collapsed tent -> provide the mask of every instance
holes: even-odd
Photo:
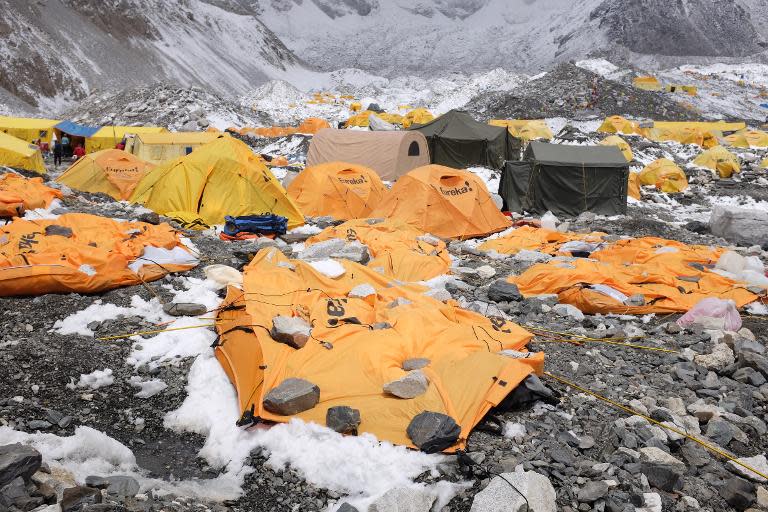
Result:
[[[541,214],[550,211],[557,215],[576,216],[586,211],[604,215],[625,214],[627,206],[628,162],[617,146],[584,146],[551,144],[534,141],[529,144],[522,162],[508,162],[500,177],[499,192],[504,202],[503,209],[511,211],[525,211]]]
[[[128,140],[125,150],[139,159],[156,165],[187,155],[195,149],[216,139],[222,135],[217,132],[169,132],[165,133],[150,133],[138,134]]]
[[[306,119],[297,127],[274,126],[270,127],[258,127],[256,128],[246,127],[236,131],[243,135],[255,135],[261,137],[270,138],[281,137],[300,133],[314,135],[319,131],[330,127],[329,123],[323,119],[310,117]]]
[[[412,110],[411,110],[403,117],[402,126],[406,129],[410,127],[415,124],[425,124],[430,122],[436,118],[428,109],[424,108],[417,108]]]
[[[337,262],[344,274],[332,280],[306,262],[288,259],[275,248],[263,249],[244,270],[244,290],[231,288],[216,323],[219,336],[214,352],[236,390],[243,425],[262,420],[285,423],[295,418],[324,425],[330,408],[344,406],[358,410],[361,419],[357,433],[370,433],[379,440],[416,448],[407,431],[413,418],[425,411],[446,415],[456,421],[455,440],[435,449],[452,451],[464,447],[473,427],[531,373],[543,371],[543,353],[530,354],[523,349],[533,335],[500,317],[491,319],[424,296],[425,287],[400,284],[367,267],[343,260]],[[407,376],[407,360],[423,359],[420,374],[426,378],[426,391],[411,398],[400,398],[384,391],[385,384]],[[277,316],[299,318],[313,327],[301,349],[275,340],[270,334]],[[314,397],[295,407],[282,407],[273,400],[276,387],[297,384],[299,378],[315,389]],[[364,298],[352,291],[363,286],[374,291]]]
[[[606,118],[597,131],[601,133],[639,134],[643,133],[639,123],[625,119],[624,117],[618,116],[611,116]]]
[[[93,193],[104,193],[117,200],[128,200],[139,182],[154,166],[141,160],[128,152],[115,149],[108,149],[85,155],[73,163],[56,181],[73,189]]]
[[[730,152],[722,146],[716,146],[698,155],[693,161],[693,165],[717,172],[721,178],[729,178],[735,173],[740,173],[740,163],[738,157]]]
[[[681,121],[677,122],[671,121],[653,121],[653,127],[656,128],[678,130],[685,128],[699,129],[704,131],[723,132],[733,132],[745,129],[747,124],[743,122],[709,121],[694,122],[688,121]]]
[[[25,141],[31,143],[39,139],[46,143],[50,143],[54,132],[54,127],[61,121],[48,119],[11,117],[7,116],[0,116],[0,131]]]
[[[62,192],[44,185],[42,178],[25,178],[15,173],[7,173],[0,176],[0,218],[21,217],[25,210],[32,210],[40,208],[48,208],[55,199],[63,198]]]
[[[651,185],[656,187],[659,191],[667,193],[678,193],[683,191],[688,188],[688,183],[687,178],[683,170],[678,167],[673,161],[663,158],[656,160],[644,168],[639,174],[638,178],[641,185]]]
[[[470,172],[437,165],[428,165],[414,170],[399,179],[385,197],[381,204],[371,213],[371,217],[376,218],[380,217],[396,219],[412,225],[428,233],[441,237],[462,239],[486,236],[509,227],[509,221],[497,208],[482,180]]]
[[[599,145],[604,146],[613,146],[618,147],[624,156],[627,161],[630,162],[634,160],[634,156],[631,147],[625,140],[620,137],[616,135],[611,135],[599,142]]]
[[[325,129],[318,132],[311,141],[307,157],[307,166],[314,166],[328,162],[341,161],[365,166],[375,170],[382,180],[394,181],[411,170],[429,163],[429,155],[427,141],[419,132],[399,131],[366,131]]]
[[[603,245],[604,233],[591,233],[585,234],[567,233],[529,226],[523,226],[513,230],[501,237],[486,241],[477,248],[482,251],[494,251],[499,254],[514,255],[523,250],[536,251],[551,255],[562,255],[569,256],[583,252],[590,253]]]
[[[225,216],[240,216],[273,213],[287,218],[289,229],[304,224],[303,214],[288,196],[279,181],[245,143],[231,137],[220,137],[185,156],[157,167],[145,176],[136,187],[131,199],[159,213],[178,220],[188,226],[204,227],[223,223]]]
[[[320,233],[305,241],[308,248],[318,243],[336,239],[348,242],[359,242],[367,247],[372,259],[367,265],[385,276],[406,282],[410,282],[427,280],[447,273],[451,264],[451,258],[443,241],[399,220],[358,219],[346,222],[338,226],[326,228]]]
[[[4,166],[36,172],[44,175],[47,171],[39,148],[23,140],[2,132],[0,132],[0,166]]]
[[[371,110],[365,110],[349,118],[344,125],[347,127],[369,127],[371,122],[371,116],[376,117],[387,123],[395,125],[402,125],[404,121],[404,117],[398,114],[378,112]]]
[[[652,76],[638,76],[633,79],[633,86],[640,89],[652,91],[662,91],[662,85],[656,77]]]
[[[637,200],[641,200],[642,196],[640,182],[639,173],[630,171],[628,178],[628,185],[627,196]]]
[[[557,293],[560,302],[573,305],[585,313],[609,313],[639,315],[654,313],[675,313],[688,311],[702,299],[710,297],[733,300],[739,308],[756,300],[757,296],[746,289],[746,285],[709,270],[726,250],[704,246],[691,246],[675,241],[649,237],[637,239],[622,240],[591,253],[590,259],[578,258],[569,261],[553,260],[545,264],[537,264],[518,276],[509,277],[508,281],[516,285],[525,297]]]
[[[431,163],[462,169],[473,166],[482,166],[501,170],[506,160],[518,160],[521,144],[519,140],[513,137],[506,128],[478,122],[465,111],[452,110],[426,124],[410,126],[409,130],[421,132],[428,141]]]
[[[121,222],[97,216],[77,213],[63,215],[54,220],[30,220],[19,219],[0,227],[0,237],[7,242],[0,245],[0,296],[35,295],[50,293],[94,293],[158,279],[171,272],[185,271],[197,265],[198,261],[184,246],[178,234],[168,224],[154,225],[138,222]]]
[[[85,149],[87,153],[97,152],[106,149],[113,149],[130,135],[149,134],[155,134],[167,132],[167,128],[151,126],[103,126],[91,135],[86,137],[85,144]]]
[[[725,137],[725,141],[731,146],[735,147],[750,148],[763,148],[768,147],[768,132],[757,130],[741,130],[731,135]]]
[[[505,127],[509,130],[510,134],[526,143],[532,140],[550,140],[555,137],[551,130],[544,120],[535,120],[514,119],[510,120],[493,120],[489,121],[489,125]]]
[[[306,216],[330,216],[336,219],[344,220],[367,217],[375,206],[380,202],[387,190],[374,170],[363,166],[341,162],[331,162],[311,167],[308,167],[292,180],[287,189],[288,195]]]

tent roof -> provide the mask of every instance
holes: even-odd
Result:
[[[204,144],[212,141],[219,137],[224,136],[220,133],[214,132],[169,132],[165,133],[141,133],[137,134],[137,138],[144,144],[148,144],[152,145],[157,144]]]
[[[619,148],[615,146],[585,146],[554,144],[532,141],[525,153],[526,159],[532,159],[542,164],[556,166],[570,166],[609,167],[628,167],[628,162]]]
[[[61,122],[58,120],[35,118],[12,117],[8,116],[0,116],[0,127],[3,128],[30,129],[49,129]]]
[[[107,138],[112,137],[122,139],[127,134],[161,133],[167,131],[165,128],[152,126],[104,126],[96,131],[93,135],[95,137],[100,137]]]
[[[507,129],[503,127],[494,126],[476,121],[471,115],[466,112],[458,110],[451,110],[432,121],[426,124],[420,125],[412,125],[408,130],[416,130],[422,133],[427,137],[433,136],[437,136],[448,139],[465,140],[493,140],[505,136]]]
[[[9,151],[17,153],[27,157],[34,155],[34,153],[38,151],[37,147],[33,147],[26,141],[2,132],[0,132],[0,148]]]
[[[75,123],[69,120],[65,120],[55,125],[55,128],[70,135],[75,136],[88,138],[92,136],[101,129],[98,127],[88,126]]]

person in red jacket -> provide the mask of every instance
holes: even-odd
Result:
[[[75,157],[75,160],[82,158],[86,153],[82,145],[78,144],[76,148],[74,149],[73,153]]]

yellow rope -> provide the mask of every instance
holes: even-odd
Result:
[[[212,327],[216,324],[204,324],[200,325],[163,329],[144,331],[110,336],[95,338],[100,341],[104,341],[125,338],[129,338],[133,336],[147,335],[152,334],[156,334],[166,332],[190,329],[208,327]]]
[[[682,436],[698,444],[704,448],[730,461],[763,478],[768,479],[767,475],[740,461],[737,458],[718,447],[710,444],[675,427],[670,426],[632,409],[606,397],[600,395],[596,393],[556,375],[549,372],[543,374],[565,385],[573,388],[590,395],[623,411],[629,414],[640,416],[653,424]]]
[[[602,340],[613,340],[611,341],[630,339],[639,339],[646,338],[646,335],[623,337],[601,338],[594,338],[582,335],[570,333],[551,330],[524,324],[523,326],[527,329],[534,331],[541,331],[545,333],[558,334],[558,335],[574,337],[581,338],[588,340],[593,340],[597,341]]]
[[[549,340],[533,340],[532,343],[566,343],[573,344],[596,343],[603,343],[618,346],[637,349],[669,353],[679,353],[679,351],[657,347],[652,347],[634,344],[617,342],[604,340],[578,339],[553,339]]]

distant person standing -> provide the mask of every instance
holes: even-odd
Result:
[[[57,168],[62,162],[63,150],[63,144],[59,141],[57,139],[54,143],[53,151],[54,159],[54,164]]]
[[[61,141],[63,148],[63,155],[66,156],[70,156],[72,155],[72,151],[70,145],[70,140],[67,134],[62,134],[62,138]]]
[[[75,161],[76,160],[81,158],[86,155],[85,154],[85,150],[81,144],[78,144],[74,150]]]

